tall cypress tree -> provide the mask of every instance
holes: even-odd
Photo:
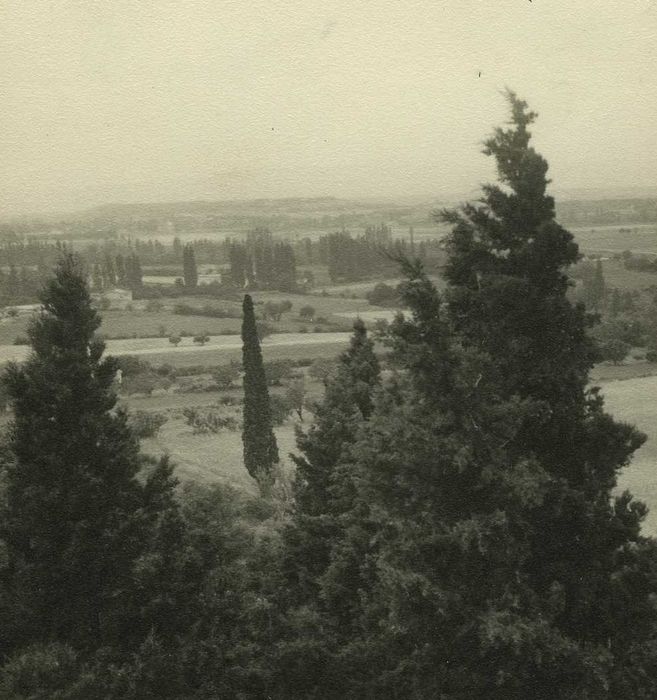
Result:
[[[17,629],[4,631],[6,644],[61,641],[89,649],[144,633],[137,609],[148,607],[135,572],[136,564],[148,549],[153,523],[172,503],[173,485],[167,461],[161,461],[147,479],[138,479],[138,473],[147,462],[127,424],[125,412],[117,410],[113,382],[117,366],[114,358],[102,358],[104,346],[94,335],[101,321],[91,302],[84,271],[75,255],[65,254],[41,294],[42,310],[28,330],[33,352],[23,365],[9,365],[4,378],[13,407],[14,417],[9,440],[9,459],[6,468],[7,498],[1,535],[7,546],[9,562],[5,591],[22,615]]]
[[[270,403],[260,344],[257,331],[253,301],[249,294],[244,296],[243,307],[242,339],[243,343],[244,398],[243,415],[243,450],[245,467],[252,477],[264,484],[271,478],[272,467],[279,461],[277,444],[273,430]]]
[[[196,288],[198,281],[198,276],[197,267],[195,259],[194,249],[191,244],[186,244],[183,249],[183,275],[185,287],[192,288]]]
[[[126,282],[134,297],[135,292],[139,292],[143,287],[143,276],[140,261],[136,254],[133,254],[125,260],[125,276]]]

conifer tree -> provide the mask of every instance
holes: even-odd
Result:
[[[606,298],[607,292],[601,259],[597,258],[594,273],[588,284],[586,290],[586,302],[593,311],[599,311],[603,306]]]
[[[517,397],[534,405],[506,447],[515,459],[536,459],[548,476],[541,502],[527,517],[530,556],[524,568],[530,585],[543,602],[544,615],[557,592],[560,605],[550,614],[552,629],[580,651],[612,685],[628,682],[637,656],[648,657],[656,618],[650,613],[637,625],[652,590],[646,571],[653,566],[653,546],[639,535],[645,507],[626,494],[613,496],[618,474],[644,440],[644,435],[606,415],[599,391],[588,389],[589,371],[595,358],[594,344],[587,331],[592,321],[581,305],[572,305],[566,294],[570,283],[566,268],[578,260],[579,252],[571,234],[556,223],[553,198],[546,193],[548,163],[531,147],[529,126],[537,116],[510,91],[511,122],[509,128],[499,128],[485,143],[485,154],[495,157],[501,184],[485,186],[480,204],[467,204],[458,211],[442,212],[439,218],[454,225],[448,244],[449,318],[465,346],[489,356],[501,400]],[[645,589],[629,601],[627,587],[634,587],[629,572],[634,566]],[[654,678],[644,678],[645,686],[634,676],[635,692],[654,694]],[[627,617],[619,617],[616,601],[620,598],[627,600]],[[617,685],[614,697],[640,697],[622,693]]]
[[[498,397],[491,361],[478,351],[463,349],[454,336],[441,297],[420,266],[405,265],[409,280],[400,288],[410,315],[391,324],[392,360],[398,370],[379,397],[375,409],[350,451],[351,467],[357,478],[356,506],[360,519],[350,518],[346,534],[322,581],[322,594],[339,641],[334,643],[341,663],[351,670],[352,679],[342,691],[347,697],[468,698],[484,700],[523,697],[514,693],[514,683],[526,692],[530,678],[538,698],[547,689],[559,697],[561,664],[568,664],[584,675],[583,665],[557,644],[547,654],[543,621],[537,620],[534,596],[519,572],[528,555],[522,515],[540,499],[545,474],[533,460],[514,459],[505,449],[531,405]]]
[[[107,253],[103,256],[102,267],[102,271],[104,279],[104,286],[109,288],[115,286],[117,281],[116,276],[116,271],[114,266],[114,262],[111,256]]]
[[[198,281],[198,275],[193,245],[188,244],[183,247],[183,275],[185,287],[192,288],[196,288]]]
[[[5,592],[22,616],[16,630],[3,629],[6,645],[57,641],[88,649],[120,641],[125,649],[151,625],[138,612],[148,607],[148,584],[136,574],[137,563],[148,550],[153,524],[172,505],[173,483],[167,461],[161,461],[146,479],[138,479],[138,473],[147,462],[127,424],[125,412],[117,410],[113,382],[117,365],[113,358],[102,358],[104,345],[94,337],[101,321],[91,302],[84,271],[75,255],[65,254],[41,294],[42,310],[28,330],[33,352],[23,365],[9,365],[4,378],[13,407],[14,417],[8,447],[6,512],[2,514],[1,535],[7,546],[9,564]],[[154,567],[152,559],[144,574]]]
[[[297,467],[294,484],[295,506],[292,526],[287,530],[288,564],[296,596],[310,595],[317,590],[318,579],[327,567],[331,548],[339,538],[338,516],[350,509],[352,488],[348,471],[340,471],[340,462],[356,438],[360,424],[369,418],[373,408],[373,393],[380,383],[380,369],[373,345],[362,320],[357,319],[349,348],[340,356],[335,376],[327,383],[324,397],[315,407],[315,420],[308,432],[297,431],[297,445],[302,455],[291,455]]]
[[[125,286],[128,282],[127,272],[126,265],[126,261],[121,254],[117,254],[115,258],[115,267],[118,285]]]
[[[93,266],[92,279],[93,288],[97,291],[103,291],[103,278],[100,265],[96,262]]]
[[[243,444],[244,464],[250,475],[264,485],[270,480],[273,467],[279,460],[277,444],[273,430],[270,403],[260,344],[257,331],[253,301],[249,294],[244,296],[243,307],[242,337],[243,345],[244,396],[243,417]]]
[[[129,288],[133,293],[133,297],[135,292],[139,292],[143,287],[142,271],[140,261],[137,255],[135,253],[125,260],[125,270],[126,282]]]
[[[442,214],[455,228],[449,242],[448,286],[445,303],[420,267],[406,264],[409,279],[401,291],[411,315],[392,324],[392,358],[400,370],[380,394],[369,420],[364,422],[340,467],[354,476],[350,511],[344,514],[338,544],[330,548],[330,564],[320,578],[317,598],[324,612],[314,626],[320,643],[304,645],[304,654],[334,664],[335,698],[386,697],[492,700],[520,700],[528,697],[617,699],[650,698],[657,692],[657,615],[652,601],[657,591],[656,543],[640,535],[645,508],[628,494],[614,495],[616,477],[644,436],[606,415],[599,391],[588,389],[588,372],[595,355],[585,310],[567,300],[567,266],[579,258],[573,238],[554,221],[553,200],[545,194],[547,163],[529,147],[528,125],[535,116],[511,93],[512,127],[496,131],[486,150],[498,160],[502,186],[485,186],[482,203]]]

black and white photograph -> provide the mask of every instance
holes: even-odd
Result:
[[[657,700],[657,0],[274,0],[0,0],[0,700]]]

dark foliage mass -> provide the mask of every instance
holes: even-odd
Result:
[[[266,377],[260,345],[260,340],[256,323],[253,302],[249,294],[244,296],[242,333],[243,347],[243,379],[244,393],[243,426],[244,462],[247,471],[260,482],[269,481],[273,466],[279,460],[276,440],[272,428],[271,410]]]
[[[75,258],[64,257],[43,295],[44,309],[29,331],[33,354],[23,366],[10,366],[4,381],[14,409],[14,423],[1,446],[2,488],[0,583],[1,696],[7,698],[314,700],[527,700],[649,700],[657,696],[657,547],[640,533],[646,506],[616,491],[617,478],[645,437],[606,413],[601,392],[590,386],[589,371],[600,350],[590,333],[595,319],[573,295],[567,271],[580,257],[571,234],[556,223],[545,161],[531,146],[529,127],[536,116],[510,92],[511,124],[494,132],[484,150],[497,162],[500,184],[485,186],[480,201],[435,215],[453,226],[446,249],[446,290],[438,292],[420,257],[397,254],[405,279],[395,291],[405,312],[378,333],[386,362],[361,321],[355,322],[350,347],[335,361],[315,361],[308,372],[326,387],[307,427],[297,430],[296,470],[290,488],[280,467],[272,424],[305,407],[303,381],[298,375],[274,407],[267,386],[290,381],[290,365],[263,365],[253,301],[243,297],[244,462],[262,489],[252,497],[226,487],[174,489],[170,466],[144,458],[126,416],[116,408],[113,384],[116,365],[93,336],[100,323]],[[613,323],[621,323],[630,301],[609,294],[597,264],[582,289],[588,309],[604,309]],[[218,414],[188,414],[188,420],[206,433],[236,428],[217,421]],[[216,384],[229,389],[240,376],[237,366],[217,371]],[[147,371],[135,358],[123,360],[124,381]]]
[[[296,265],[294,252],[290,244],[283,242],[275,242],[270,232],[265,229],[256,229],[249,233],[246,243],[232,243],[229,251],[230,269],[230,275],[233,285],[240,288],[277,290],[287,292],[296,291]]]

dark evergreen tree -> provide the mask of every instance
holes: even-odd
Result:
[[[555,222],[554,199],[546,194],[548,163],[530,146],[529,126],[537,116],[512,93],[508,93],[512,116],[510,128],[497,130],[486,142],[485,153],[495,157],[501,184],[485,186],[481,203],[465,205],[460,211],[442,212],[440,218],[455,225],[448,243],[449,257],[446,269],[450,319],[464,345],[491,358],[501,400],[517,397],[534,405],[506,447],[514,459],[536,459],[549,476],[542,500],[527,518],[530,556],[524,568],[530,586],[542,601],[545,615],[557,591],[560,602],[557,612],[551,614],[552,628],[592,663],[608,683],[636,683],[633,696],[616,689],[612,697],[646,697],[655,692],[655,676],[639,681],[631,668],[637,657],[651,656],[655,619],[652,614],[643,616],[651,589],[645,573],[652,565],[652,544],[640,537],[640,524],[646,508],[626,494],[614,496],[618,473],[645,438],[631,427],[614,421],[604,410],[600,394],[588,389],[589,371],[595,358],[595,347],[587,331],[592,321],[582,306],[569,302],[567,268],[580,257],[572,236]],[[639,594],[631,570],[640,571],[643,592]],[[626,599],[627,617],[619,616],[618,599]]]
[[[8,276],[6,282],[6,293],[10,303],[17,303],[20,296],[20,280],[15,264],[10,264]]]
[[[113,259],[107,252],[103,257],[101,265],[105,287],[110,288],[115,286],[117,281],[116,276],[116,272]]]
[[[243,319],[242,326],[244,387],[243,427],[244,464],[250,475],[264,485],[270,480],[273,467],[279,460],[276,438],[273,432],[271,411],[266,379],[252,298],[246,294],[243,303]]]
[[[177,236],[173,238],[172,247],[172,261],[178,264],[183,256],[184,254],[183,250],[183,246],[179,238]]]
[[[245,247],[240,244],[232,243],[229,249],[230,272],[232,284],[239,288],[245,288],[247,281],[247,259]]]
[[[135,254],[133,254],[125,260],[125,277],[127,286],[134,294],[139,292],[143,287],[142,271],[139,257]]]
[[[341,472],[339,466],[357,435],[360,425],[369,418],[373,407],[373,393],[380,383],[380,370],[379,363],[363,322],[359,319],[355,322],[350,348],[340,356],[336,373],[326,386],[324,397],[314,408],[315,420],[308,432],[297,431],[297,445],[302,455],[292,455],[297,468],[294,484],[295,506],[292,525],[287,532],[287,541],[292,591],[298,602],[316,594],[318,581],[328,565],[331,547],[335,546],[339,537],[339,516],[350,509],[352,488],[348,472]]]
[[[128,283],[126,266],[126,262],[124,258],[121,254],[117,254],[115,260],[115,267],[118,286],[125,287]]]
[[[103,278],[101,269],[100,264],[96,263],[93,265],[92,280],[92,286],[95,291],[103,291]]]
[[[152,589],[150,576],[157,567],[150,548],[155,524],[166,510],[175,511],[170,467],[162,460],[144,480],[137,475],[148,462],[140,453],[138,443],[128,428],[124,411],[117,410],[113,382],[117,365],[113,358],[102,359],[104,346],[94,335],[101,322],[91,303],[84,272],[77,258],[68,253],[56,267],[55,275],[42,292],[43,310],[28,330],[33,352],[24,365],[9,365],[4,377],[15,415],[10,433],[6,471],[6,510],[2,517],[1,536],[7,546],[8,564],[4,572],[3,591],[17,619],[3,627],[4,650],[28,643],[58,641],[89,650],[112,642],[126,649],[156,622],[144,615],[161,593]]]
[[[599,311],[603,306],[606,299],[607,291],[602,265],[602,261],[598,258],[596,262],[595,270],[588,293],[588,302],[591,308],[595,311]]]
[[[183,247],[183,275],[185,287],[192,289],[197,287],[198,283],[198,275],[193,245],[188,244]]]
[[[614,288],[611,294],[608,311],[611,318],[615,318],[621,313],[622,309],[622,302],[621,295],[618,289]]]
[[[350,668],[350,680],[340,693],[345,697],[466,698],[486,700],[531,697],[562,697],[564,666],[580,679],[587,676],[587,666],[557,633],[553,635],[521,570],[529,555],[523,515],[540,501],[545,474],[535,460],[514,458],[505,450],[532,404],[499,397],[490,359],[473,349],[465,350],[454,336],[441,298],[420,267],[408,266],[409,280],[401,289],[411,315],[392,324],[392,360],[398,370],[376,403],[375,409],[350,450],[351,469],[357,478],[353,513],[346,516],[347,529],[340,546],[332,551],[330,567],[321,580],[321,592],[337,640],[330,640],[340,668]]]

